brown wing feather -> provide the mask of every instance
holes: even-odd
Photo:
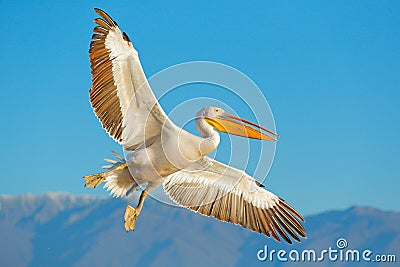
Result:
[[[306,232],[299,221],[305,221],[298,212],[283,200],[279,198],[275,206],[267,208],[260,208],[245,200],[242,194],[238,194],[238,192],[224,191],[211,183],[201,183],[199,179],[187,179],[183,182],[182,177],[176,180],[172,177],[164,183],[164,189],[171,198],[179,204],[194,211],[207,216],[212,216],[222,221],[230,222],[235,224],[239,224],[243,227],[264,234],[269,237],[272,236],[276,240],[280,242],[280,236],[289,243],[292,243],[290,237],[299,242],[301,237],[306,237]]]
[[[111,51],[106,48],[105,41],[110,31],[117,29],[118,25],[107,13],[99,9],[95,8],[96,13],[102,18],[97,18],[93,21],[98,25],[94,27],[92,39],[89,50],[92,76],[92,86],[89,91],[90,101],[96,115],[99,119],[103,127],[112,138],[118,142],[122,142],[122,132],[123,128],[122,123],[123,118],[116,88],[117,89],[112,70]],[[124,32],[123,39],[130,44],[130,40]]]

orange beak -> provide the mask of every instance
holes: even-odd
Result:
[[[239,136],[256,139],[263,140],[272,140],[277,141],[277,139],[266,134],[268,133],[274,136],[279,137],[279,135],[261,126],[246,120],[225,113],[221,115],[214,118],[205,118],[206,122],[219,131]]]

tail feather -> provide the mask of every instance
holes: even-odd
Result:
[[[113,150],[113,153],[119,161],[106,159],[105,158],[106,162],[113,164],[108,166],[103,166],[104,169],[108,169],[108,171],[100,173],[84,176],[85,182],[85,186],[88,187],[93,188],[97,187],[100,183],[105,182],[103,188],[107,189],[113,197],[120,197],[125,196],[132,192],[136,187],[139,188],[137,184],[130,173],[125,160]]]
[[[125,163],[125,159],[123,157],[113,150],[111,151],[113,155],[121,161],[124,161]]]
[[[134,186],[136,185],[136,183],[130,173],[128,168],[127,167],[125,163],[120,169],[107,172],[108,173],[106,176],[105,183],[103,187],[107,189],[113,197],[120,197],[125,196],[130,189]]]

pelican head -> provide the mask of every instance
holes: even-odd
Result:
[[[272,140],[277,141],[277,139],[271,136],[280,137],[277,133],[271,131],[259,125],[246,120],[226,113],[222,108],[216,107],[206,107],[199,111],[196,117],[203,120],[214,129],[218,130],[218,131],[239,136],[256,139],[263,140]],[[203,128],[198,131],[202,132]]]

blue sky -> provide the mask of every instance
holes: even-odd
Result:
[[[83,188],[83,175],[99,171],[104,157],[109,157],[111,148],[120,151],[119,146],[110,139],[100,126],[91,109],[88,98],[90,79],[88,51],[95,14],[92,7],[99,7],[110,13],[131,38],[139,52],[146,75],[150,76],[174,64],[195,60],[215,61],[229,65],[248,75],[264,93],[272,109],[278,131],[281,135],[272,169],[265,183],[267,187],[306,214],[332,209],[340,209],[355,205],[369,205],[390,210],[398,210],[400,181],[399,168],[400,66],[400,3],[396,1],[266,1],[258,4],[226,1],[203,1],[199,3],[155,1],[43,1],[39,4],[32,1],[0,1],[0,28],[2,35],[0,46],[0,81],[1,163],[1,194],[37,193],[51,191],[62,191],[80,194],[107,195],[103,189],[90,190]],[[161,103],[167,112],[174,108],[175,102],[167,99]],[[230,102],[229,94],[219,96],[222,101]],[[212,91],[204,91],[205,97],[213,97]]]

